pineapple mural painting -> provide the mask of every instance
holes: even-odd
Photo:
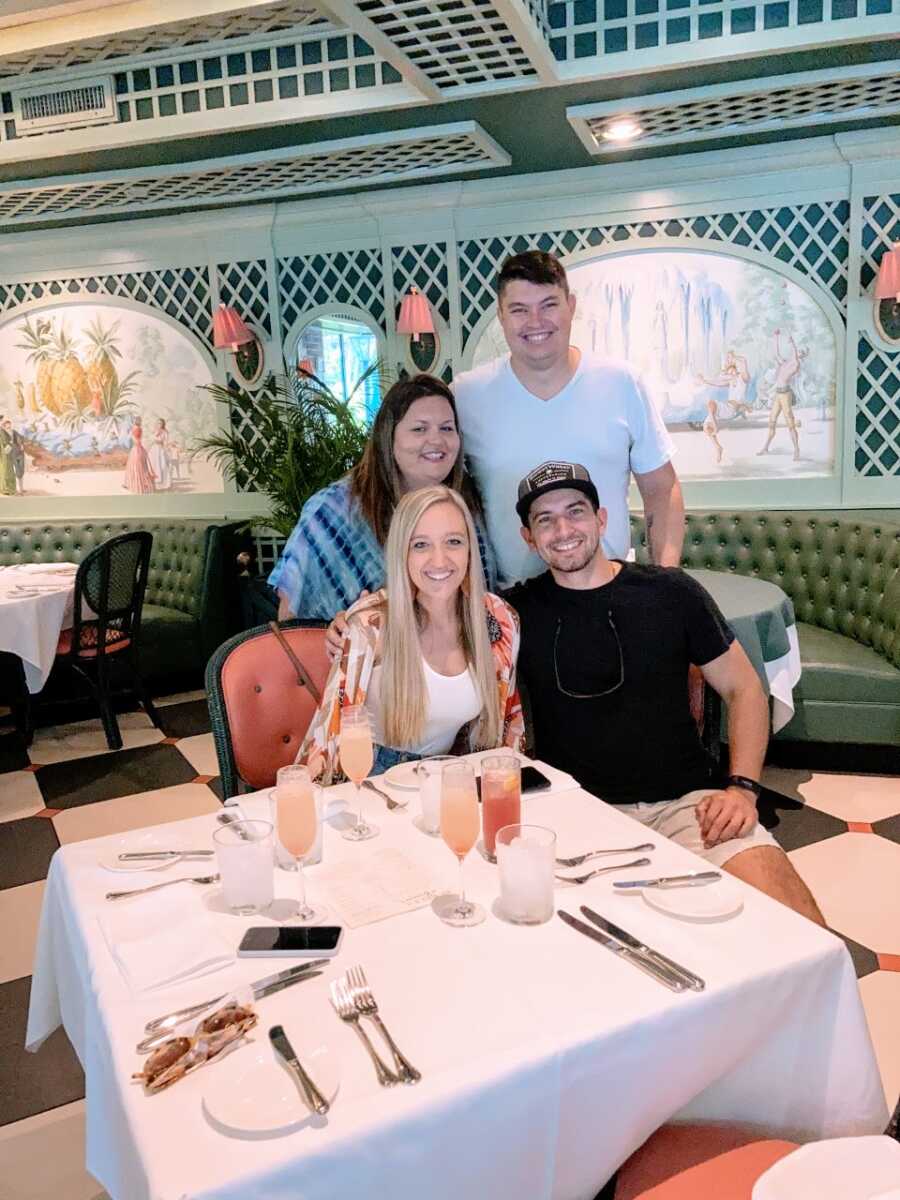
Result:
[[[159,491],[223,492],[222,476],[204,457],[191,460],[188,469],[174,478],[170,470],[158,469],[138,488],[133,483],[136,446],[135,430],[148,429],[148,442],[154,443],[153,431],[161,427],[185,456],[196,437],[219,430],[215,404],[202,389],[214,381],[210,362],[182,330],[151,312],[100,304],[71,303],[55,305],[0,324],[0,419],[10,418],[24,450],[26,467],[24,495],[104,495],[143,494]]]

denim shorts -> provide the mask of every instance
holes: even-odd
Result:
[[[395,765],[406,762],[419,760],[422,756],[415,752],[377,745],[375,751],[371,775],[380,775]]]

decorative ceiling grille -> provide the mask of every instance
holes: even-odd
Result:
[[[568,109],[567,116],[591,154],[603,155],[637,147],[648,147],[807,125],[821,126],[831,122],[882,117],[900,111],[900,75],[895,67],[878,71],[869,64],[865,67],[784,77],[758,85],[731,85],[641,98],[630,106],[621,102],[579,106]],[[640,135],[624,144],[608,140],[602,135],[611,120],[628,114],[641,127]]]
[[[861,336],[858,345],[857,404],[855,428],[855,468],[858,475],[869,477],[900,476],[900,354],[890,355],[876,349],[865,336]]]
[[[138,56],[176,48],[263,34],[287,31],[323,22],[326,18],[307,0],[280,0],[280,2],[228,15],[214,15],[204,19],[192,19],[130,31],[114,33],[72,44],[7,55],[0,53],[0,78],[13,75],[25,75],[42,70],[57,70],[94,62]]]
[[[865,197],[863,201],[862,242],[862,254],[860,284],[863,292],[869,292],[876,277],[882,253],[900,239],[900,194]]]
[[[256,157],[248,156],[180,167],[115,172],[104,177],[67,177],[46,183],[0,185],[0,219],[15,225],[66,216],[79,219],[115,212],[191,207],[209,203],[244,203],[248,201],[436,176],[508,165],[510,158],[474,122],[464,122],[453,125],[426,127],[389,134],[310,144],[288,156],[279,151]]]
[[[519,43],[507,19],[487,0],[358,0],[357,6],[430,81],[442,89],[458,86],[521,79],[537,79],[538,73],[527,52]]]
[[[450,317],[446,244],[442,242],[392,248],[392,272],[394,291],[398,306],[403,297],[413,285],[426,297],[434,309],[449,323]]]
[[[283,341],[304,312],[326,304],[355,306],[369,313],[380,328],[385,331],[385,307],[381,251],[373,248],[299,256],[278,260],[278,270]]]
[[[783,31],[792,36],[814,25],[826,28],[828,40],[852,40],[864,33],[866,18],[876,20],[900,11],[900,0],[556,0],[549,5],[550,48],[558,62],[645,52],[659,58],[661,50],[667,58],[677,57],[686,44],[728,38],[731,54],[742,54],[741,38],[748,35],[752,51],[759,52],[760,35],[785,44]],[[824,30],[819,29],[815,36],[820,39]]]
[[[0,314],[23,305],[42,301],[48,304],[58,298],[90,298],[101,296],[124,298],[156,308],[190,330],[208,347],[212,341],[209,276],[206,267],[184,267],[105,275],[94,275],[63,280],[37,281],[0,285]]]
[[[494,305],[496,275],[505,256],[537,248],[564,258],[579,251],[615,247],[630,249],[630,243],[660,236],[689,243],[699,238],[740,246],[776,258],[813,278],[829,290],[843,308],[846,299],[849,203],[842,199],[792,207],[646,221],[629,224],[545,233],[534,236],[524,234],[500,236],[460,244],[460,288],[464,343],[483,314]]]
[[[268,281],[265,261],[260,259],[218,265],[217,272],[220,303],[236,307],[242,316],[253,322],[270,337],[272,333]]]

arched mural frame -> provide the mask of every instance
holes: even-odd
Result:
[[[345,318],[365,325],[375,337],[378,350],[378,360],[385,360],[388,352],[387,338],[384,331],[370,312],[363,308],[350,304],[328,302],[305,310],[299,315],[285,336],[282,345],[282,360],[286,374],[291,375],[294,369],[293,360],[300,337],[308,325],[323,317]]]
[[[233,481],[223,477],[223,491],[163,494],[158,492],[145,495],[51,496],[21,497],[17,499],[15,515],[10,514],[10,520],[58,519],[62,503],[67,516],[74,518],[120,516],[155,516],[221,517],[237,494]],[[209,371],[213,384],[226,385],[227,379],[217,355],[195,332],[162,309],[130,298],[93,293],[83,290],[33,299],[0,313],[0,332],[17,319],[47,310],[90,306],[130,312],[151,318],[173,328],[196,352]],[[226,433],[229,426],[223,407],[215,407],[217,429]]]
[[[759,478],[685,480],[682,485],[688,507],[725,506],[752,508],[826,507],[842,503],[843,480],[848,473],[848,457],[852,452],[854,429],[855,407],[846,401],[850,393],[846,373],[846,327],[844,317],[832,296],[814,280],[789,264],[755,250],[710,239],[683,239],[659,235],[645,239],[632,239],[610,246],[585,249],[559,258],[567,270],[583,264],[660,251],[690,254],[705,254],[745,261],[770,271],[798,287],[815,304],[826,319],[834,340],[835,404],[833,467],[832,472],[805,478],[773,479],[765,489],[765,499],[760,498]],[[461,356],[462,370],[472,369],[475,348],[496,313],[493,304],[475,323]],[[630,500],[633,507],[642,507],[633,483]]]

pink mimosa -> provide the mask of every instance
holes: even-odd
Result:
[[[440,822],[441,835],[445,843],[458,858],[465,858],[477,841],[479,830],[479,815],[476,797],[473,791],[465,786],[455,787],[445,784],[441,799]]]
[[[309,852],[315,840],[317,828],[317,819],[315,799],[311,783],[290,782],[279,784],[276,791],[277,818],[278,836],[285,849],[296,858],[301,858]]]
[[[373,749],[371,733],[367,726],[350,726],[341,730],[339,754],[341,765],[346,775],[358,786],[368,776],[373,764]]]

